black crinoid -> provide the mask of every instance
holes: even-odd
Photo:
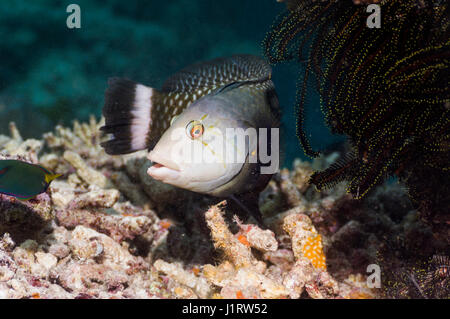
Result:
[[[397,299],[410,298],[418,299],[422,298],[427,299],[450,299],[450,258],[445,255],[433,255],[430,259],[424,262],[419,262],[408,266],[397,268],[399,267],[390,268],[383,272],[382,281],[382,293],[384,297]]]
[[[292,60],[300,62],[303,67],[300,77],[296,106],[297,114],[297,134],[306,154],[315,157],[320,153],[313,150],[304,131],[304,112],[306,97],[308,93],[308,80],[312,80],[321,97],[321,107],[332,132],[347,135],[353,151],[339,162],[324,171],[316,172],[310,181],[319,188],[327,187],[343,180],[349,181],[348,190],[355,198],[362,198],[372,189],[390,176],[396,176],[407,185],[412,199],[424,215],[434,220],[438,216],[445,216],[450,210],[450,92],[449,88],[450,24],[449,1],[439,0],[378,0],[381,11],[381,28],[368,28],[367,23],[367,6],[356,5],[350,0],[288,0],[288,10],[277,19],[264,42],[265,54],[272,63]]]
[[[434,255],[431,260],[429,264],[428,270],[424,279],[423,280],[423,284],[425,292],[429,294],[438,298],[450,298],[450,257],[443,255]]]

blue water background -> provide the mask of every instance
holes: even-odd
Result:
[[[0,134],[7,134],[9,121],[16,122],[24,137],[40,138],[44,132],[52,130],[56,124],[70,125],[74,119],[85,120],[92,114],[100,116],[107,79],[113,76],[126,77],[158,88],[167,77],[188,64],[221,56],[242,53],[262,55],[261,43],[270,28],[275,17],[285,10],[285,5],[274,0],[175,0],[164,1],[114,0],[109,1],[91,0],[66,1],[48,0],[7,0],[0,3]],[[273,77],[283,111],[284,153],[285,165],[289,166],[294,158],[306,158],[295,134],[294,106],[298,69],[297,64],[285,64],[274,67]],[[323,115],[320,110],[318,96],[313,94],[308,100],[306,127],[315,149],[323,149],[337,140],[323,124]],[[81,29],[68,29],[66,25],[66,6],[76,2],[81,8]]]

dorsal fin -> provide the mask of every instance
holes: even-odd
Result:
[[[263,82],[270,79],[271,75],[271,67],[265,60],[257,56],[251,55],[236,55],[226,58],[218,58],[210,61],[193,64],[183,69],[166,80],[162,88],[162,92],[187,92],[202,95],[201,93],[208,94],[214,90],[231,84],[237,82]]]

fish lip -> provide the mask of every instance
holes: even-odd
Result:
[[[180,172],[181,170],[178,164],[170,160],[164,158],[155,153],[156,152],[151,151],[148,155],[147,157],[150,161],[154,163],[152,167],[156,169],[165,167],[165,168],[176,171]]]
[[[162,158],[153,152],[150,152],[147,158],[153,162],[154,164],[148,168],[147,173],[150,176],[154,179],[159,180],[163,182],[168,182],[176,180],[180,177],[181,171],[177,164],[169,160]]]

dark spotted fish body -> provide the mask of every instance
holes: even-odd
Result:
[[[49,186],[52,180],[56,179],[61,174],[54,174],[42,166],[29,163],[17,160],[0,160],[0,193],[15,197],[21,200],[27,200],[32,198],[41,193],[45,192]]]
[[[233,152],[244,153],[247,158],[244,163],[229,162],[222,149],[219,138],[217,142],[212,137],[224,135],[228,128],[254,129],[259,133],[262,128],[270,129],[279,127],[280,114],[278,100],[271,77],[271,68],[265,60],[251,55],[237,55],[226,58],[220,58],[188,66],[169,78],[159,90],[127,80],[115,78],[109,81],[109,87],[106,91],[103,112],[105,120],[104,132],[112,134],[112,138],[102,144],[106,152],[112,155],[125,154],[144,149],[150,150],[148,157],[154,164],[148,171],[149,175],[166,183],[197,192],[220,197],[237,196],[251,192],[259,193],[270,180],[271,174],[260,174],[261,163],[248,162],[249,154],[255,154],[258,150],[256,145],[248,145],[241,149],[224,137],[221,142],[230,146]],[[173,150],[181,145],[188,147],[200,147],[200,152],[207,157],[217,160],[217,163],[192,163],[183,155],[174,154]],[[177,130],[182,133],[180,137],[173,139]],[[271,141],[269,136],[266,147],[270,150]]]
[[[253,89],[266,91],[275,117],[279,119],[278,101],[271,78],[271,67],[266,61],[258,57],[250,55],[239,55],[226,58],[219,58],[206,62],[197,63],[187,67],[167,79],[160,90],[147,87],[129,80],[118,78],[110,78],[109,86],[105,94],[105,104],[103,109],[106,125],[101,129],[106,133],[112,133],[115,138],[102,144],[108,154],[115,155],[131,153],[143,149],[151,149],[165,130],[170,126],[170,121],[195,101],[220,89],[235,83],[244,84]],[[132,127],[140,124],[145,125],[148,131],[145,140],[133,146],[132,141]],[[148,89],[146,100],[136,100],[137,87]],[[130,116],[130,112],[137,115]]]

